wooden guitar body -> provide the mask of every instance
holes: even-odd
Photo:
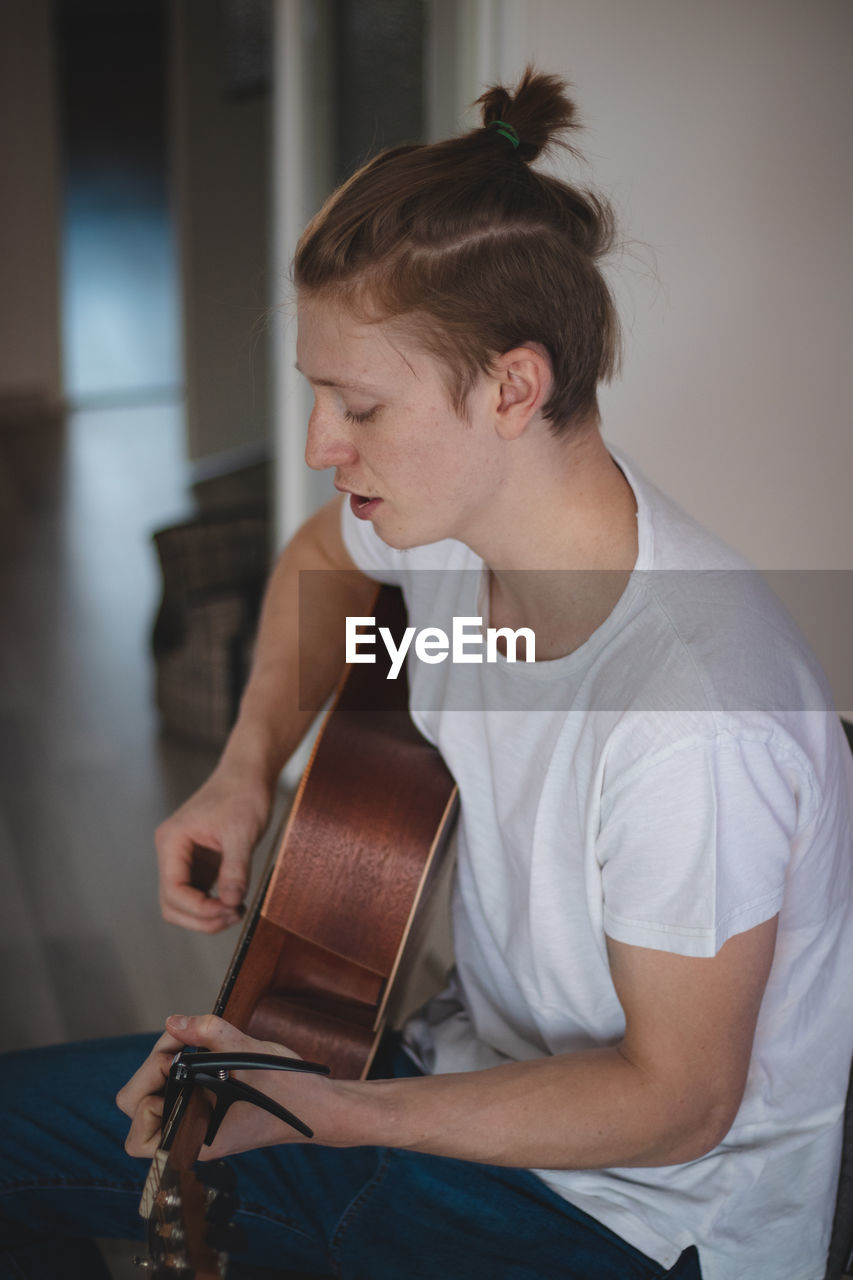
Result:
[[[408,714],[406,681],[385,679],[388,667],[377,654],[377,664],[354,665],[344,678],[297,793],[269,873],[227,973],[214,1012],[252,1036],[284,1044],[306,1060],[328,1063],[333,1077],[355,1079],[366,1076],[385,1026],[394,1015],[394,999],[407,959],[416,953],[428,918],[427,904],[437,883],[456,808],[456,787],[438,752],[418,732]],[[189,1172],[201,1149],[209,1108],[202,1094],[194,1093],[178,1116],[164,1121],[164,1149],[156,1156],[142,1210],[151,1222],[154,1274],[212,1280],[225,1274],[223,1256],[198,1245],[172,1264],[162,1238],[170,1234],[174,1206],[199,1195]],[[376,609],[377,623],[398,631],[405,621],[400,593],[383,588]],[[200,1232],[196,1213],[180,1235]]]
[[[304,1058],[327,1063],[337,1078],[359,1078],[366,1075],[391,1008],[390,996],[407,944],[415,944],[455,815],[456,787],[438,752],[419,734],[408,714],[406,681],[385,679],[386,666],[378,663],[353,666],[342,684],[296,796],[255,921],[248,931],[222,988],[216,1012],[252,1036],[285,1044]],[[404,616],[398,594],[389,592],[381,607]]]

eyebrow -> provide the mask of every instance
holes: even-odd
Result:
[[[356,381],[342,383],[331,379],[327,379],[316,377],[312,377],[302,370],[297,362],[295,362],[294,368],[314,386],[327,387],[342,390],[350,390],[374,392],[377,389],[369,384]]]

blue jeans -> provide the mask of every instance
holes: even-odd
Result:
[[[666,1275],[681,1280],[701,1280],[696,1251],[690,1248],[669,1272],[555,1194],[529,1172],[381,1148],[333,1149],[289,1144],[233,1157],[240,1205],[236,1218],[251,1242],[244,1263],[356,1280],[469,1280],[472,1275],[488,1275],[491,1280],[645,1280]],[[127,1156],[122,1147],[128,1123],[115,1106],[113,1096],[149,1052],[152,1037],[136,1036],[10,1054],[0,1060],[0,1280],[109,1280],[92,1236],[143,1240],[145,1229],[136,1209],[148,1163]],[[393,1064],[397,1074],[415,1074],[406,1056],[397,1050]],[[237,1262],[228,1276],[242,1274]]]

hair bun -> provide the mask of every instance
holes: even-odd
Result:
[[[477,101],[482,110],[483,129],[487,129],[499,120],[514,128],[519,140],[517,154],[526,162],[534,161],[548,147],[557,144],[573,149],[561,134],[578,126],[576,106],[566,94],[567,83],[556,75],[538,72],[528,65],[514,93],[499,85],[490,87]]]

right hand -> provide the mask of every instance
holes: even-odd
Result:
[[[169,818],[158,827],[155,834],[159,871],[161,912],[166,921],[199,932],[214,933],[225,929],[241,918],[248,880],[251,853],[267,823],[272,805],[271,790],[256,777],[241,774],[220,765],[206,782]],[[213,894],[193,885],[193,863],[199,849],[213,851],[221,856]]]

